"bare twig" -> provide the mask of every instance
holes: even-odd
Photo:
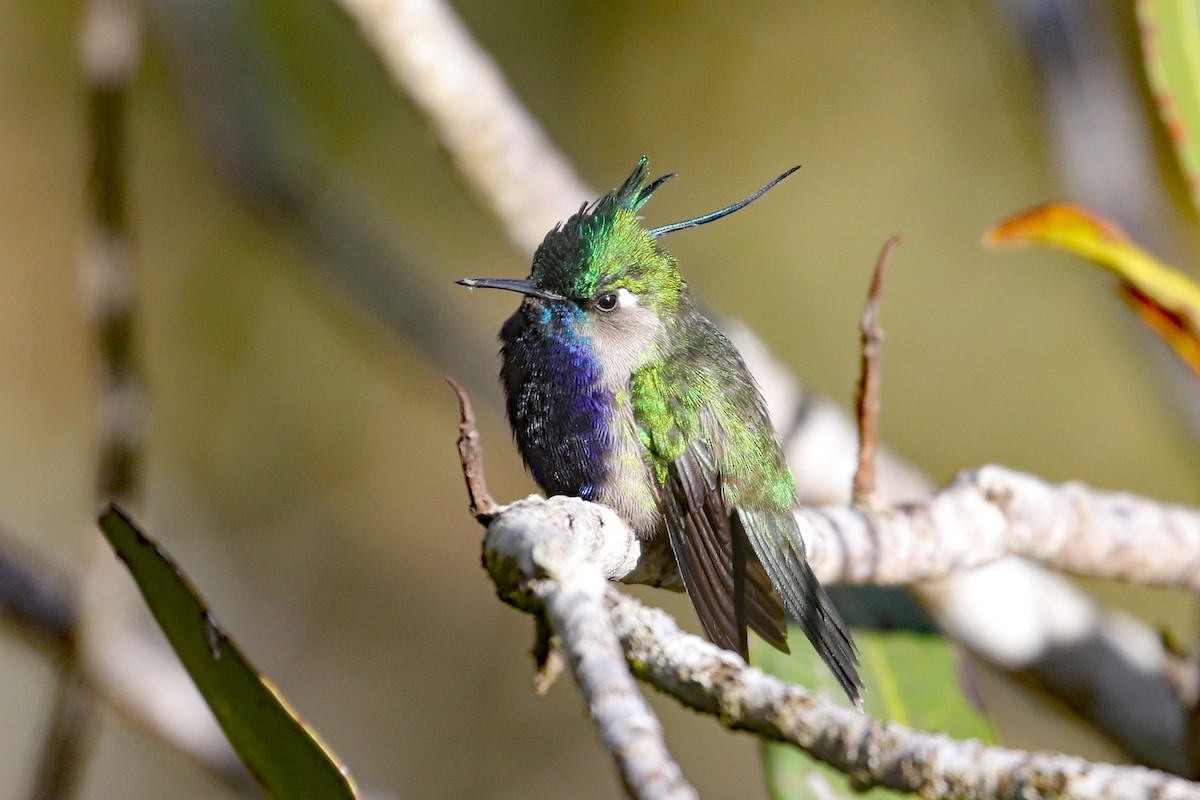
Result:
[[[669,562],[668,574],[648,581],[676,586],[679,580],[672,557],[650,547],[644,560],[641,542],[628,543],[621,534],[629,530],[611,509],[576,498],[556,497],[547,502],[538,497],[498,508],[486,490],[481,449],[469,398],[461,386],[447,378],[459,398],[461,419],[458,449],[475,517],[488,526],[484,542],[484,562],[504,601],[535,614],[537,620],[534,653],[536,668],[534,686],[539,693],[546,691],[562,669],[562,657],[552,643],[556,638],[587,703],[590,714],[630,796],[646,800],[683,800],[698,797],[666,749],[661,726],[626,669],[620,646],[609,625],[603,600],[607,578],[615,574],[645,578],[648,570],[660,573]]]
[[[856,505],[869,505],[873,502],[876,483],[876,454],[878,435],[881,332],[878,321],[878,307],[883,277],[893,249],[899,242],[899,236],[893,236],[884,245],[876,264],[861,323],[862,344],[860,381],[856,399],[859,440],[858,462],[853,481],[852,500]]]
[[[993,591],[1027,592],[1026,562],[1004,557],[1014,552],[1078,574],[1134,578],[1144,582],[1185,586],[1195,583],[1195,570],[1186,564],[1198,551],[1196,531],[1200,529],[1200,512],[1127,495],[1098,492],[1074,483],[1058,487],[995,466],[966,473],[927,503],[902,505],[882,512],[856,508],[803,509],[798,514],[814,571],[824,581],[895,583],[922,579],[994,560],[998,572],[988,578]],[[1060,695],[1068,705],[1126,738],[1121,744],[1151,762],[1185,770],[1183,709],[1158,671],[1122,661],[1123,648],[1139,647],[1137,626],[1120,622],[1126,638],[1118,646],[1101,638],[1105,620],[1074,621],[1079,602],[1070,586],[1059,579],[1063,587],[1053,599],[1063,620],[1047,629],[1047,652],[1023,639],[998,646],[991,658],[1033,682],[1059,680]],[[669,555],[650,550],[608,509],[575,498],[530,498],[499,509],[493,524],[519,524],[518,514],[544,520],[547,514],[598,557],[603,574],[611,580],[669,585],[661,576],[672,575]],[[1100,532],[1094,548],[1079,547],[1072,525]],[[1080,659],[1088,659],[1094,671],[1081,676],[1062,674]],[[1114,680],[1125,681],[1126,694],[1086,690],[1108,689]],[[958,613],[977,613],[981,607],[971,601]],[[1147,530],[1151,547],[1135,546]],[[1180,563],[1169,557],[1172,552],[1182,553]],[[1045,657],[1049,663],[1029,663]]]
[[[480,523],[486,526],[491,520],[497,506],[487,488],[483,465],[483,455],[471,402],[465,389],[453,379],[446,375],[446,380],[455,393],[459,401],[460,413],[459,437],[457,445],[470,502],[470,512]]]

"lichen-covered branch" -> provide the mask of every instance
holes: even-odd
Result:
[[[605,543],[610,540],[620,545],[623,538],[604,535],[625,527],[611,510],[576,499],[558,498],[546,503],[518,503],[501,512],[489,528],[484,544],[485,563],[503,600],[543,618],[548,628],[557,635],[605,747],[612,755],[629,795],[644,800],[684,800],[698,797],[666,749],[661,725],[639,691],[629,671],[605,606],[606,571],[632,571],[629,563],[608,561]],[[593,536],[576,536],[571,530],[576,521]]]
[[[696,710],[717,717],[727,727],[795,745],[846,773],[863,789],[880,786],[936,798],[1000,798],[1007,800],[1052,796],[1065,800],[1170,799],[1200,798],[1199,784],[1146,768],[1093,763],[1077,757],[988,746],[974,740],[959,741],[943,735],[914,731],[893,723],[883,723],[746,665],[739,657],[680,630],[666,613],[648,608],[613,588],[607,596],[614,627],[635,675]]]
[[[849,507],[806,507],[796,512],[814,571],[823,582],[883,585],[907,584],[957,573],[1017,554],[1052,568],[1079,575],[1117,579],[1144,585],[1167,586],[1200,591],[1200,510],[1163,503],[1125,493],[1102,492],[1077,483],[1052,485],[1031,476],[993,465],[969,471],[928,500],[877,510]],[[536,496],[504,508],[506,513],[526,513],[543,504],[555,509],[571,501],[570,529],[582,542],[602,548],[595,553],[608,578],[625,582],[661,584],[670,571],[669,553],[639,540],[609,509],[568,497],[543,500]]]
[[[618,764],[627,787],[634,797],[693,797],[663,746],[659,724],[629,681],[629,671],[614,652],[618,640],[633,674],[692,708],[719,718],[727,727],[794,744],[848,774],[861,787],[883,786],[932,798],[1020,798],[1049,795],[1076,800],[1127,798],[1200,798],[1200,785],[1152,769],[1092,763],[1077,757],[992,747],[878,721],[748,666],[740,657],[681,631],[665,612],[649,609],[605,582],[605,578],[636,574],[642,558],[655,559],[612,511],[577,498],[531,498],[497,509],[484,542],[484,562],[503,600],[543,619],[560,638],[602,738]]]
[[[854,508],[803,509],[798,515],[814,569],[822,580],[845,583],[903,584],[956,573],[1010,555],[1019,555],[1068,573],[1200,591],[1200,510],[1158,502],[1130,494],[1097,491],[1077,482],[1054,486],[1031,476],[994,465],[962,473],[957,480],[926,502],[905,504],[878,512]]]

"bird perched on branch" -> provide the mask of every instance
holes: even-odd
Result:
[[[718,645],[747,657],[747,628],[787,653],[787,615],[797,622],[850,699],[861,705],[856,651],[846,627],[806,561],[804,544],[792,512],[797,500],[794,483],[758,388],[733,345],[698,309],[672,257],[660,244],[665,234],[708,223],[741,209],[795,171],[795,167],[739,202],[706,215],[656,228],[645,228],[637,213],[672,173],[647,183],[648,163],[644,156],[622,186],[591,203],[549,232],[535,253],[529,279],[463,279],[463,286],[512,290],[525,296],[519,308],[501,327],[502,378],[510,424],[525,464],[546,494],[576,496],[611,506],[644,540],[667,535],[686,589],[708,638]]]

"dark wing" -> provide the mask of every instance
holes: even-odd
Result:
[[[792,513],[739,508],[736,513],[735,536],[742,533],[758,555],[767,575],[780,594],[788,613],[798,624],[851,700],[861,707],[860,690],[863,686],[857,671],[858,661],[852,640],[832,602],[807,563],[803,541]]]
[[[747,625],[772,645],[786,652],[786,620],[784,608],[755,552],[743,535],[726,503],[711,450],[703,443],[693,442],[669,465],[663,493],[663,510],[670,542],[686,589],[706,634],[715,644],[747,657]]]

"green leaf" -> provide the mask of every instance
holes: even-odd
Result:
[[[150,610],[215,715],[235,751],[269,798],[308,799],[358,798],[355,784],[339,760],[297,716],[269,682],[260,676],[225,633],[178,566],[158,544],[142,533],[119,507],[110,504],[97,520],[103,533],[132,574]]]
[[[960,690],[957,661],[949,644],[936,634],[895,631],[855,630],[854,637],[860,651],[861,672],[866,688],[863,698],[866,713],[880,719],[894,721],[915,729],[943,732],[956,738],[992,739],[988,723]],[[831,796],[858,796],[880,800],[910,796],[878,787],[861,795],[844,775],[790,745],[767,743],[762,747],[767,784],[773,798],[824,800]],[[765,646],[755,648],[755,664],[768,672],[831,697],[843,697],[836,681],[813,651],[801,644],[791,656]]]
[[[1194,205],[1200,210],[1200,8],[1194,0],[1140,0],[1136,5],[1145,66],[1161,117],[1186,178]]]

